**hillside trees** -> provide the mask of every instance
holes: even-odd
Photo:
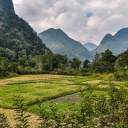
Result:
[[[68,61],[67,57],[63,55],[57,54],[53,55],[55,54],[49,54],[47,55],[43,55],[42,58],[42,70],[49,71],[53,71],[55,69],[60,68],[64,66],[65,67],[66,66]]]
[[[52,54],[54,53],[43,55],[37,55],[34,57],[25,55],[21,56],[20,55],[18,59],[16,59],[16,55],[14,51],[8,49],[0,48],[0,65],[1,77],[5,77],[9,74],[11,73],[26,74],[30,74],[49,73],[67,75],[90,75],[90,74],[98,72],[99,73],[112,73],[117,70],[115,64],[117,65],[118,64],[124,70],[128,64],[128,50],[121,54],[116,57],[116,56],[112,55],[114,54],[109,50],[104,51],[106,52],[99,54],[100,53],[96,53],[96,54],[93,61],[91,62],[87,59],[83,62],[83,66],[82,67],[82,62],[78,59],[80,58],[74,58],[71,60],[68,59],[67,56],[58,54]]]
[[[27,60],[27,56],[25,55],[23,56],[18,58],[19,62],[20,65],[24,67],[26,67],[28,65]]]
[[[123,67],[127,66],[128,64],[128,48],[127,50],[117,56],[118,60],[118,64]]]
[[[16,61],[16,56],[17,58],[16,52],[7,48],[5,49],[7,54],[7,58],[12,62],[12,61]]]
[[[5,49],[1,47],[0,48],[0,53],[2,57],[7,57],[7,53]]]
[[[87,59],[85,60],[84,60],[83,64],[83,68],[89,68],[90,61]]]

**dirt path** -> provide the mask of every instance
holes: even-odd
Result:
[[[13,128],[14,128],[14,127],[17,123],[17,121],[13,119],[15,119],[15,115],[14,117],[15,113],[15,111],[10,109],[6,109],[0,108],[0,113],[4,113],[7,118],[8,122],[10,122],[10,126]],[[29,123],[30,127],[28,128],[36,128],[36,127],[39,123],[40,121],[38,119],[39,117],[33,114],[27,113],[25,114],[30,115],[32,116],[30,117],[29,118]]]

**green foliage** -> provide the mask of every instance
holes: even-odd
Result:
[[[90,62],[88,59],[86,59],[83,64],[83,68],[87,68],[88,70]]]
[[[116,71],[115,73],[114,71],[114,75],[116,79],[117,80],[127,80],[128,78],[128,72],[126,71]]]
[[[19,62],[19,65],[23,67],[23,68],[27,66],[28,65],[27,60],[27,56],[25,55],[23,56],[18,58]]]
[[[109,97],[108,99],[105,95],[93,96],[93,88],[90,86],[89,85],[87,89],[89,92],[88,96],[87,93],[83,91],[82,90],[81,95],[82,99],[80,104],[79,107],[76,108],[72,105],[70,109],[69,109],[64,112],[60,112],[62,113],[57,115],[60,115],[55,119],[51,116],[52,117],[47,120],[43,120],[43,121],[39,127],[39,128],[50,127],[56,128],[57,127],[63,128],[64,127],[75,127],[79,128],[84,127],[97,127],[101,128],[104,127],[108,127],[113,128],[111,127],[120,128],[127,128],[128,126],[127,117],[128,119],[128,114],[127,109],[128,111],[127,101],[126,103],[127,100],[125,96],[125,91],[122,87],[119,89],[116,88],[114,84],[110,84],[110,87],[108,91]],[[57,111],[56,107],[52,104],[50,105],[53,107],[51,107],[54,111],[55,112],[54,115],[56,115]],[[58,123],[57,120],[55,120],[58,119]],[[52,124],[51,122],[52,120]]]
[[[109,108],[107,106],[107,99],[106,98],[103,94],[99,96],[96,104],[95,103],[96,115],[105,115],[109,112]]]
[[[122,67],[124,67],[128,65],[128,48],[127,50],[117,56],[119,65]]]
[[[7,53],[5,49],[1,47],[0,48],[0,53],[2,57],[7,57]]]
[[[41,122],[38,127],[39,128],[45,128],[50,127],[55,128],[74,127],[78,128],[85,127],[97,127],[101,128],[108,127],[112,128],[113,127],[118,128],[122,127],[123,128],[128,127],[128,121],[127,123],[128,113],[128,103],[126,86],[125,88],[122,86],[117,84],[105,82],[104,81],[99,83],[99,85],[103,84],[104,85],[108,84],[110,86],[108,87],[103,89],[103,88],[98,87],[98,85],[88,84],[84,83],[87,81],[92,79],[91,78],[86,79],[83,77],[75,77],[74,79],[69,77],[69,78],[65,80],[69,80],[70,82],[74,82],[70,85],[81,85],[81,89],[79,89],[81,96],[81,100],[77,105],[71,104],[67,109],[67,110],[60,111],[58,108],[56,103],[52,102],[43,104],[41,99],[36,99],[36,103],[39,103],[39,107],[34,107],[33,110],[37,112],[37,113],[40,117]],[[16,118],[19,122],[19,124],[15,127],[24,127],[22,126],[25,122],[27,128],[27,120],[29,116],[25,115],[26,110],[25,106],[26,104],[22,97],[19,96],[19,97],[14,100],[15,102],[16,114]],[[15,84],[19,87],[20,93],[25,91],[25,93],[28,88],[25,90],[22,88],[27,86],[28,82],[31,86],[31,96],[32,94],[32,89],[34,85],[34,83],[37,84],[38,89],[42,90],[42,85],[40,86],[37,82],[49,82],[49,78],[47,81],[43,79],[44,80],[30,81],[26,81],[12,84],[14,89],[14,90],[18,90],[15,88]],[[53,78],[50,80],[52,80],[50,84],[51,86],[53,81],[56,82],[56,87],[58,83],[59,88],[60,90],[60,83],[58,82],[62,82],[64,84],[62,84],[65,89],[62,90],[66,90],[66,86],[63,82]],[[45,84],[45,90],[47,89],[48,91],[49,85],[47,88]],[[34,96],[35,98],[35,93],[36,91],[34,88]],[[51,89],[52,85],[50,88],[53,92],[54,88]],[[53,95],[52,98],[56,98]],[[125,87],[126,85],[128,83],[125,83]],[[82,87],[85,86],[85,88]],[[62,77],[61,80],[63,79]]]
[[[114,67],[116,59],[117,59],[116,56],[114,56],[110,50],[106,50],[105,52],[100,55],[101,54],[96,53],[95,58],[92,63],[92,66],[94,70],[97,70],[101,73],[109,73],[114,72]]]
[[[70,60],[71,66],[71,68],[75,69],[79,69],[81,64],[81,60],[80,62],[78,58],[73,58],[71,62]]]
[[[16,118],[14,119],[18,121],[18,125],[17,123],[16,128],[26,128],[30,126],[29,124],[28,126],[28,117],[30,117],[30,115],[26,115],[26,107],[25,107],[23,102],[24,100],[20,95],[15,97],[14,98],[14,106],[16,106],[15,113],[16,111],[16,116],[15,114]]]
[[[0,113],[0,128],[11,128],[9,122],[8,124],[7,118],[4,114]]]

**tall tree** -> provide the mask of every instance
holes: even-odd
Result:
[[[86,59],[83,64],[83,68],[89,68],[90,61],[87,59]]]
[[[71,68],[78,69],[80,68],[81,62],[81,60],[80,62],[78,58],[73,58],[71,62]]]
[[[114,66],[115,62],[117,59],[117,57],[113,55],[113,54],[109,49],[107,50],[103,53],[101,53],[101,56],[98,54],[97,53],[93,62],[93,68],[96,69],[101,73],[109,73],[114,71]]]

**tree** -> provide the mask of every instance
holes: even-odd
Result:
[[[117,56],[119,65],[123,67],[127,66],[128,64],[128,48],[127,50]]]
[[[18,58],[19,60],[20,67],[21,66],[26,67],[28,65],[27,60],[27,56],[25,55],[23,56]]]
[[[71,68],[75,69],[79,69],[81,64],[81,60],[80,62],[78,58],[73,58],[71,62]]]
[[[16,60],[16,55],[15,51],[9,50],[11,49],[6,48],[7,55],[8,59],[12,62],[12,61]]]
[[[87,59],[86,59],[83,64],[83,68],[89,68],[90,61]]]
[[[96,69],[101,73],[109,73],[114,71],[114,66],[117,59],[117,57],[113,55],[113,54],[109,49],[107,50],[103,53],[101,53],[101,55],[96,53],[95,60],[94,58],[93,64],[93,68]]]
[[[99,71],[100,73],[100,65],[99,61],[101,57],[101,54],[100,54],[96,52],[96,56],[95,54],[94,59],[92,63],[92,67],[95,71]]]
[[[2,57],[7,57],[7,53],[5,49],[1,47],[0,48],[0,52]]]

